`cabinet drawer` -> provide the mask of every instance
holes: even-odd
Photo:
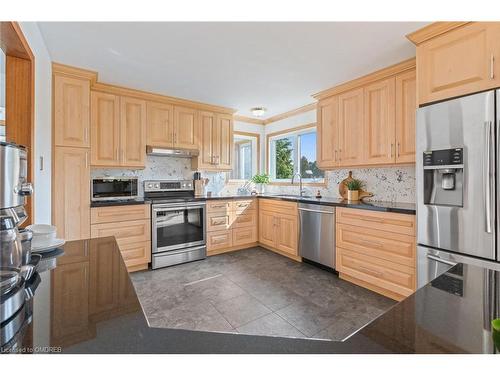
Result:
[[[239,228],[233,229],[232,234],[232,245],[235,246],[243,245],[257,242],[258,238],[257,237],[257,228],[255,227],[250,227],[246,228]]]
[[[274,212],[290,215],[297,215],[297,202],[292,202],[280,200],[266,199],[259,199],[259,209]]]
[[[387,290],[402,296],[409,296],[415,289],[415,270],[414,268],[394,263],[381,259],[367,256],[341,248],[337,247],[337,266],[339,272],[355,278],[362,281]]]
[[[257,204],[256,199],[249,199],[245,200],[236,200],[232,202],[232,210],[237,213],[247,212],[253,210],[257,209]]]
[[[95,207],[91,209],[91,224],[95,224],[115,222],[121,222],[131,220],[150,219],[150,204],[139,204],[137,205],[116,206],[104,207]]]
[[[124,244],[120,246],[120,251],[127,267],[139,265],[149,263],[151,260],[151,243],[150,241],[144,242]]]
[[[207,216],[207,230],[208,232],[212,231],[225,230],[229,229],[231,225],[231,218],[232,216],[230,212],[213,212],[211,213],[207,213],[206,218]]]
[[[226,212],[231,210],[231,201],[225,200],[214,200],[210,201],[209,199],[206,204],[207,209],[207,213],[218,212]]]
[[[107,223],[91,225],[91,234],[92,238],[106,237],[111,236],[115,237],[120,248],[124,245],[134,243],[151,241],[150,219],[146,219],[144,220],[138,220],[115,223]]]
[[[232,230],[222,230],[224,231],[219,231],[207,233],[207,251],[209,251],[221,249],[228,248],[232,246]]]
[[[416,246],[415,237],[389,232],[366,228],[361,228],[354,226],[343,224],[337,224],[337,231],[336,236],[337,246],[349,250],[368,256],[372,256],[401,264],[411,267],[415,267],[416,251]]]
[[[235,213],[233,219],[232,228],[238,228],[255,226],[256,228],[257,222],[257,212],[255,211],[248,211],[250,212],[240,213]]]
[[[386,231],[390,232],[403,234],[411,236],[415,236],[415,215],[373,211],[348,208],[337,208],[336,212],[337,212],[336,222],[360,227]]]

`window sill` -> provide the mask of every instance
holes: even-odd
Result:
[[[327,182],[325,181],[323,182],[303,182],[302,185],[305,186],[328,187],[327,186]],[[273,181],[275,182],[270,182],[269,185],[280,186],[298,186],[299,184],[300,183],[296,183],[292,184],[291,182],[279,182]]]

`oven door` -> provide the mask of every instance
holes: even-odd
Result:
[[[152,253],[177,250],[197,246],[204,245],[206,241],[205,234],[205,203],[200,203],[181,203],[153,205],[152,210],[153,215],[152,220]]]

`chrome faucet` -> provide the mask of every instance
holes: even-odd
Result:
[[[300,173],[298,172],[292,176],[291,184],[293,185],[294,183],[295,177],[298,176],[299,178],[299,188],[300,194],[298,194],[302,197],[304,193],[302,183],[302,177]]]

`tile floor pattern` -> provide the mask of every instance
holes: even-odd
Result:
[[[146,271],[132,274],[133,283],[150,325],[156,327],[288,337],[304,337],[321,339],[342,340],[391,307],[395,302],[365,289],[339,279],[336,275],[305,263],[299,263],[258,247],[209,257],[204,260],[152,271]]]

